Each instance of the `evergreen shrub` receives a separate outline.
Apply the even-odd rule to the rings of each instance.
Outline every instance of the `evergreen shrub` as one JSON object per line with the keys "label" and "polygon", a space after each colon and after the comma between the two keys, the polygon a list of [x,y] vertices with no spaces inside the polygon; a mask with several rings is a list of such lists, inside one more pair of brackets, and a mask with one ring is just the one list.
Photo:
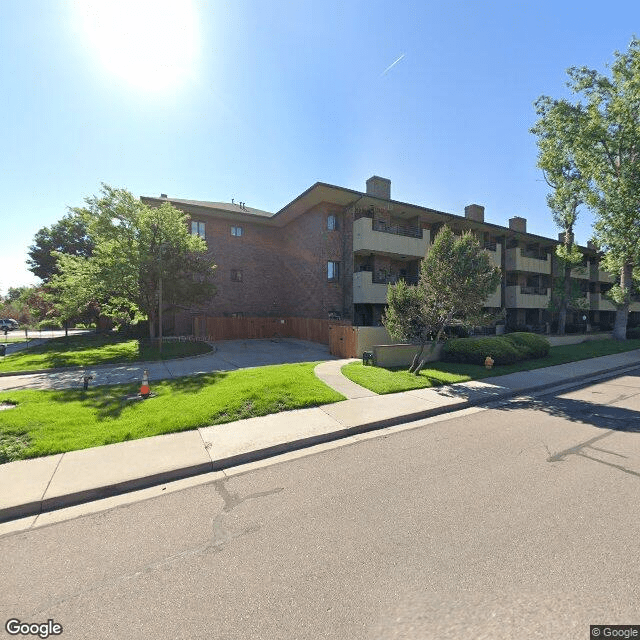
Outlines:
{"label": "evergreen shrub", "polygon": [[518,332],[501,336],[477,338],[466,338],[447,341],[443,350],[442,357],[443,361],[483,365],[487,356],[491,356],[497,366],[511,364],[525,360],[543,357],[549,353],[550,344],[546,339],[538,335],[524,332]]}

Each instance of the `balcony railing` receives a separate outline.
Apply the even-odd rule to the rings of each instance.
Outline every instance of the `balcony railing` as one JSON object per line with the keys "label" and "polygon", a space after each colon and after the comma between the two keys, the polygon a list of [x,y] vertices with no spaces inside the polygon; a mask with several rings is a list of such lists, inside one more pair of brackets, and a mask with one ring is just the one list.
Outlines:
{"label": "balcony railing", "polygon": [[375,231],[416,238],[422,238],[423,236],[421,228],[413,226],[396,224],[388,224],[374,219],[372,223],[372,229]]}
{"label": "balcony railing", "polygon": [[396,284],[400,280],[404,280],[408,284],[414,285],[418,283],[419,279],[419,276],[400,275],[392,274],[377,274],[372,276],[372,282],[378,284]]}
{"label": "balcony railing", "polygon": [[543,254],[538,252],[527,251],[521,248],[520,250],[520,254],[523,258],[527,258],[546,261],[548,260],[548,254],[546,253]]}
{"label": "balcony railing", "polygon": [[520,286],[520,294],[531,295],[547,295],[548,288],[544,287],[538,287]]}

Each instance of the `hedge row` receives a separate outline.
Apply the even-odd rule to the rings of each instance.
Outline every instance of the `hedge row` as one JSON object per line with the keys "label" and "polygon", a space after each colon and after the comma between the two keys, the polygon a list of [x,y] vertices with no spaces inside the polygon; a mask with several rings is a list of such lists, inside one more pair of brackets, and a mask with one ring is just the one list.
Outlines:
{"label": "hedge row", "polygon": [[456,339],[447,341],[443,349],[442,360],[449,362],[459,362],[483,365],[487,356],[491,356],[496,365],[512,364],[520,361],[544,357],[549,353],[550,345],[546,339],[536,334],[523,332],[518,332],[494,337]]}

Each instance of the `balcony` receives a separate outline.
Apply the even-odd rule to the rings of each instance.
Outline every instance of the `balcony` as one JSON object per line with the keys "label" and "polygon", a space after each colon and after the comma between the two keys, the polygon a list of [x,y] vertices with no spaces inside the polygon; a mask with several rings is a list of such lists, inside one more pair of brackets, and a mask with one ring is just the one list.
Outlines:
{"label": "balcony", "polygon": [[551,263],[550,254],[545,254],[546,258],[537,257],[527,253],[520,247],[515,247],[506,250],[505,261],[505,266],[507,271],[521,271],[534,273],[547,274],[551,274]]}
{"label": "balcony", "polygon": [[395,284],[401,279],[408,283],[414,285],[418,283],[418,276],[380,275],[375,275],[370,271],[358,271],[353,274],[353,300],[354,304],[360,303],[381,304],[386,304],[387,300],[387,293],[388,285]]}
{"label": "balcony", "polygon": [[353,230],[353,253],[375,253],[414,258],[424,258],[430,243],[430,231],[415,227],[400,225],[389,225],[383,224],[366,217],[362,217],[354,221]]}
{"label": "balcony", "polygon": [[373,282],[373,273],[370,271],[360,271],[353,274],[353,300],[354,304],[362,303],[379,304],[386,304],[387,300],[387,288],[388,284],[385,282]]}
{"label": "balcony", "polygon": [[483,304],[484,307],[489,307],[498,308],[502,306],[501,288],[500,284],[496,290],[496,291],[487,298],[485,300]]}
{"label": "balcony", "polygon": [[616,309],[614,303],[607,298],[601,293],[589,293],[590,302],[590,306],[591,310],[600,311],[615,311]]}
{"label": "balcony", "polygon": [[570,273],[570,277],[576,279],[586,280],[590,280],[590,269],[589,264],[585,265],[579,265],[573,268]]}
{"label": "balcony", "polygon": [[618,281],[618,278],[616,276],[601,270],[597,270],[597,282],[613,283]]}
{"label": "balcony", "polygon": [[507,286],[506,291],[505,306],[508,308],[536,309],[547,308],[550,300],[550,290],[545,287],[529,287],[517,286]]}
{"label": "balcony", "polygon": [[[501,254],[502,246],[494,242],[484,242],[484,248],[489,254],[494,264],[500,268],[502,267],[501,258]],[[491,304],[486,306],[492,306]]]}

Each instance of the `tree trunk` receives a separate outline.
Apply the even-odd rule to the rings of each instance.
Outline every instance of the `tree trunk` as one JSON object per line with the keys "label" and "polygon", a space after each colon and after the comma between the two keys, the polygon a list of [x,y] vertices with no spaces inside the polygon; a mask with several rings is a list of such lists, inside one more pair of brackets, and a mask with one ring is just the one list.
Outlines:
{"label": "tree trunk", "polygon": [[425,364],[425,360],[421,360],[417,367],[414,369],[413,374],[417,377],[420,373]]}
{"label": "tree trunk", "polygon": [[623,265],[621,273],[621,287],[625,294],[625,304],[617,308],[616,312],[615,321],[613,332],[613,338],[617,340],[626,340],[627,321],[628,319],[630,293],[632,282],[632,264],[627,263]]}
{"label": "tree trunk", "polygon": [[420,361],[420,359],[424,350],[424,344],[420,344],[420,350],[415,354],[409,369],[409,373],[413,373]]}
{"label": "tree trunk", "polygon": [[149,329],[149,337],[152,342],[155,338],[155,329],[156,315],[154,310],[151,310],[148,317]]}
{"label": "tree trunk", "polygon": [[568,302],[571,295],[571,265],[566,265],[564,270],[563,294],[560,302],[558,323],[558,327],[557,331],[558,335],[564,335],[565,333],[567,312]]}

